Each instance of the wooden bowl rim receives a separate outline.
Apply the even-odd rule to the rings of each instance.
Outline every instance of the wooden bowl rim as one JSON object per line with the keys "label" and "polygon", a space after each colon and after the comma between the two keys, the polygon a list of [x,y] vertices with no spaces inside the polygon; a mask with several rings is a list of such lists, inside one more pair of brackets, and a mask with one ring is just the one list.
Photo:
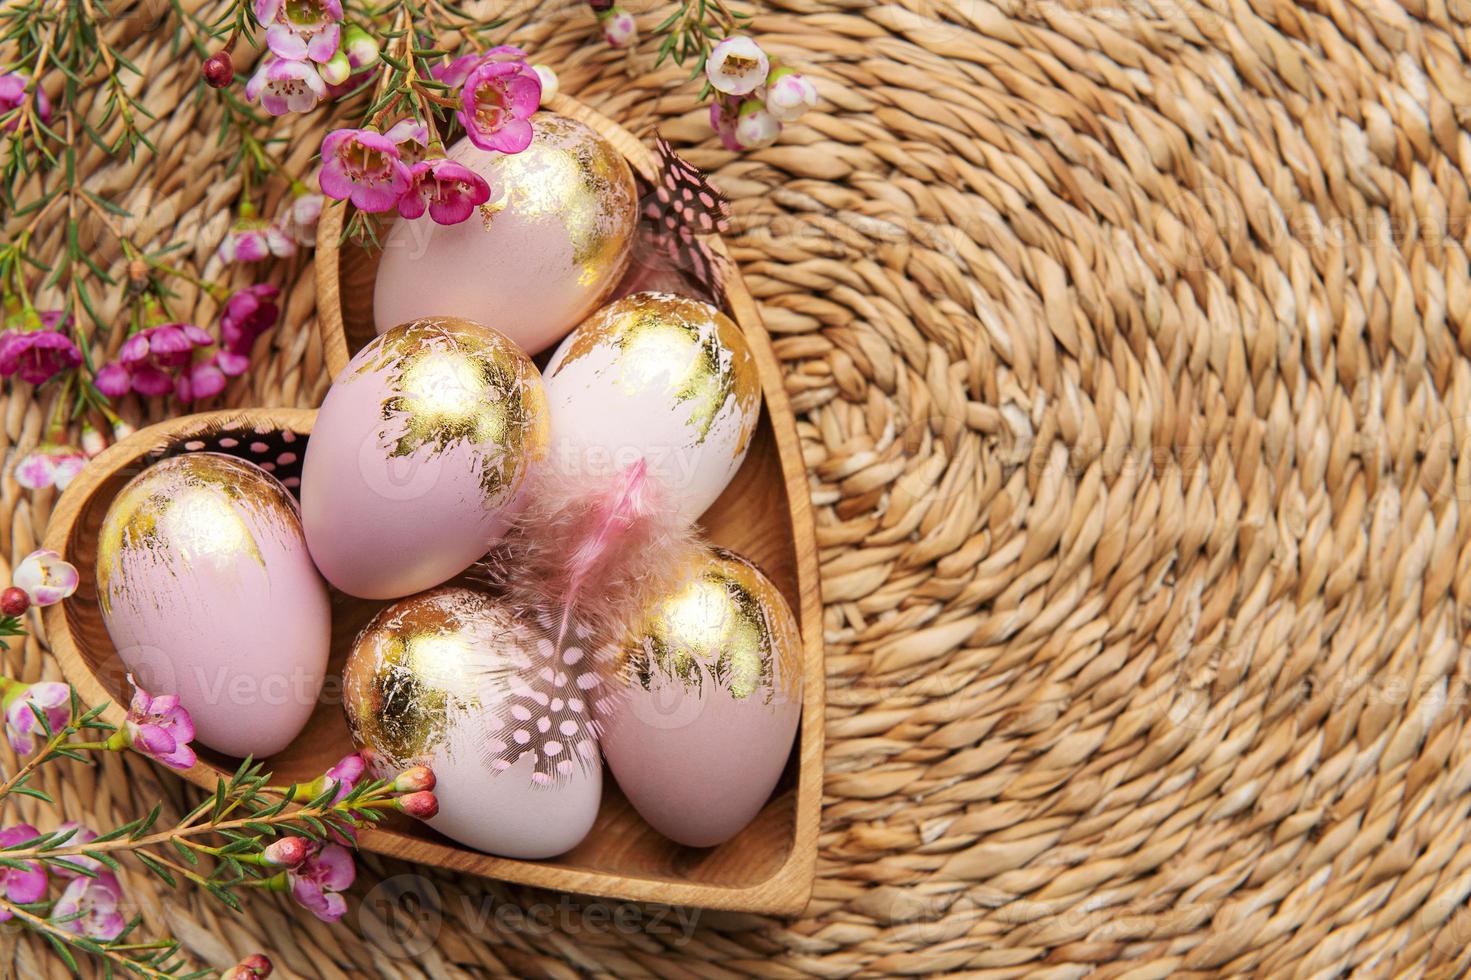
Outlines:
{"label": "wooden bowl rim", "polygon": [[[614,871],[580,870],[493,856],[456,845],[409,839],[386,830],[366,829],[359,835],[360,848],[397,858],[514,882],[603,897],[797,916],[809,902],[814,878],[823,775],[825,672],[815,530],[800,447],[778,360],[754,303],[733,261],[725,283],[727,300],[753,351],[781,468],[792,524],[804,668],[803,712],[798,738],[798,768],[792,845],[785,861],[770,877],[754,885],[722,886],[650,877],[637,879]],[[65,555],[71,533],[87,501],[117,470],[215,425],[268,426],[310,434],[317,409],[242,408],[187,415],[157,423],[119,441],[89,463],[60,498],[49,523],[44,546]],[[318,310],[326,363],[334,378],[349,361],[337,277],[344,207],[335,204],[323,210],[314,262]],[[126,713],[94,675],[74,640],[61,602],[42,611],[50,646],[67,677],[89,705],[109,703],[101,717],[113,725],[122,725]],[[558,95],[548,108],[587,123],[612,142],[647,180],[655,176],[654,159],[646,147],[623,128],[569,97]],[[202,788],[213,789],[221,774],[203,760],[181,775]],[[726,246],[715,236],[711,245],[728,259]]]}

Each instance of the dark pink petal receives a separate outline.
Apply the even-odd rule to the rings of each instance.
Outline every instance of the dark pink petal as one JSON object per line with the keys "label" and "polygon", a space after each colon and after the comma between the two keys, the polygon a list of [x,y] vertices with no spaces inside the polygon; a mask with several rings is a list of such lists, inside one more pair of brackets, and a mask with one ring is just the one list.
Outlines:
{"label": "dark pink petal", "polygon": [[173,379],[161,369],[149,366],[145,366],[140,368],[133,373],[132,384],[134,391],[147,396],[158,396],[167,394],[173,390]]}
{"label": "dark pink petal", "polygon": [[120,362],[111,362],[99,369],[94,379],[94,383],[100,392],[109,398],[118,398],[126,395],[132,386],[132,379],[127,369]]}
{"label": "dark pink petal", "polygon": [[46,894],[47,876],[40,867],[28,863],[26,870],[11,868],[5,870],[5,884],[6,896],[10,901],[20,904],[26,904],[38,901]]}
{"label": "dark pink petal", "polygon": [[315,867],[314,876],[326,890],[337,891],[345,890],[353,884],[356,874],[355,864],[350,852],[339,844],[326,844],[313,860]]}

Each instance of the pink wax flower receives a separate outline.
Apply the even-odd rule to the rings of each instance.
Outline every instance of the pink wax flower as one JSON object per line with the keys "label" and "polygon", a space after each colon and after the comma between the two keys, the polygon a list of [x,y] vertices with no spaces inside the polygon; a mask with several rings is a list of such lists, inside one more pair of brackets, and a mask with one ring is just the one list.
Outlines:
{"label": "pink wax flower", "polygon": [[59,490],[64,490],[85,465],[88,460],[84,452],[72,446],[49,441],[43,443],[16,462],[13,471],[14,479],[25,489],[36,490],[54,486]]}
{"label": "pink wax flower", "polygon": [[131,674],[127,677],[135,689],[122,733],[127,744],[140,753],[156,760],[170,768],[181,771],[188,770],[195,764],[196,756],[189,743],[194,737],[194,726],[188,711],[181,706],[177,695],[163,695],[155,697],[134,683]]}
{"label": "pink wax flower", "polygon": [[276,219],[275,225],[279,232],[301,245],[316,245],[316,229],[324,203],[324,196],[318,193],[308,193],[302,185],[288,209]]}
{"label": "pink wax flower", "polygon": [[[64,847],[85,846],[98,838],[99,834],[75,821],[67,821],[56,828],[59,835],[72,830],[72,836],[59,845]],[[64,859],[69,865],[99,873],[103,871],[104,866],[99,860],[80,854],[67,856]],[[62,878],[72,878],[85,877],[84,872],[52,863],[49,868],[53,874]]]}
{"label": "pink wax flower", "polygon": [[4,695],[6,736],[13,750],[19,755],[28,755],[36,749],[36,733],[42,729],[35,712],[40,712],[53,734],[66,726],[70,720],[71,689],[67,684],[55,682],[39,682],[31,685],[16,685]]}
{"label": "pink wax flower", "polygon": [[717,97],[710,104],[710,121],[712,129],[717,133],[725,149],[735,151],[743,149],[742,145],[736,135],[738,105],[734,100],[724,97]]}
{"label": "pink wax flower", "polygon": [[111,399],[119,398],[124,396],[132,389],[132,378],[127,368],[119,362],[109,362],[97,370],[94,379],[94,385],[102,394]]}
{"label": "pink wax flower", "polygon": [[768,111],[781,123],[794,122],[807,111],[815,107],[817,100],[817,91],[812,82],[791,68],[783,66],[772,69],[768,78],[764,102]]}
{"label": "pink wax flower", "polygon": [[125,929],[127,920],[119,908],[122,896],[122,889],[114,874],[109,871],[102,871],[95,877],[77,877],[68,884],[52,910],[51,921],[70,932],[97,940],[110,941],[117,938]]}
{"label": "pink wax flower", "polygon": [[[256,284],[237,291],[228,298],[221,316],[221,355],[228,353],[230,368],[235,366],[235,359],[248,356],[256,339],[275,325],[280,314],[276,301],[280,293],[279,287],[269,284]],[[223,361],[220,365],[227,375],[233,376],[241,372],[228,369]]]}
{"label": "pink wax flower", "polygon": [[488,200],[491,192],[489,185],[485,179],[468,168],[444,157],[418,162],[411,168],[408,188],[398,202],[398,213],[405,218],[411,219],[421,217],[427,209],[432,219],[439,224],[449,225],[463,222],[473,214],[476,208]]}
{"label": "pink wax flower", "polygon": [[338,50],[343,16],[341,0],[255,0],[255,10],[258,22],[267,26],[266,39],[272,53],[280,58],[295,61],[311,60],[320,63],[328,62]]}
{"label": "pink wax flower", "polygon": [[38,607],[46,607],[61,601],[75,593],[79,582],[78,570],[54,551],[47,549],[38,549],[28,554],[15,569],[12,578],[12,584],[24,590],[30,598],[32,604]]}
{"label": "pink wax flower", "polygon": [[352,885],[355,878],[355,866],[350,852],[340,844],[326,843],[287,873],[292,893],[298,902],[322,920],[330,923],[340,920],[346,909],[346,903],[340,893]]}
{"label": "pink wax flower", "polygon": [[405,118],[396,123],[382,134],[398,148],[400,160],[407,166],[411,167],[423,159],[429,138],[427,125],[423,121],[413,118]]}
{"label": "pink wax flower", "polygon": [[402,163],[397,146],[382,134],[369,129],[339,129],[331,132],[323,139],[321,155],[323,164],[318,180],[324,195],[337,200],[348,200],[364,212],[381,212],[393,209],[408,185],[408,168]]}
{"label": "pink wax flower", "polygon": [[262,858],[266,864],[273,867],[290,868],[298,866],[308,855],[310,845],[305,838],[289,836],[277,839],[263,849]]}
{"label": "pink wax flower", "polygon": [[208,360],[194,362],[175,379],[175,394],[179,401],[186,404],[211,398],[219,394],[225,388],[227,380],[224,371],[215,362],[215,357]]}
{"label": "pink wax flower", "polygon": [[758,99],[752,98],[742,102],[737,113],[735,137],[744,149],[756,149],[772,145],[778,137],[782,129],[782,124],[766,107],[765,103]]}
{"label": "pink wax flower", "polygon": [[530,145],[533,133],[530,118],[540,104],[541,82],[535,71],[523,61],[502,61],[482,61],[466,78],[461,95],[462,109],[456,114],[472,143],[483,150],[518,153]]}
{"label": "pink wax flower", "polygon": [[192,362],[194,349],[210,346],[215,342],[210,335],[195,325],[183,323],[171,323],[148,328],[130,336],[123,344],[119,352],[119,362],[128,374],[132,390],[144,395],[155,396],[167,394],[174,389],[174,373]]}
{"label": "pink wax flower", "polygon": [[[0,73],[0,117],[4,117],[22,106],[28,97],[26,88],[30,80],[27,75],[16,72]],[[48,123],[51,117],[51,105],[43,90],[38,85],[33,94],[35,101],[35,111],[41,122]],[[0,127],[5,131],[15,131],[19,125],[19,118],[11,118]]]}
{"label": "pink wax flower", "polygon": [[311,111],[327,94],[327,87],[315,65],[310,62],[287,60],[268,54],[260,63],[255,73],[247,83],[245,93],[248,100],[257,101],[270,115],[281,115],[291,112],[301,113]]}
{"label": "pink wax flower", "polygon": [[80,352],[72,340],[58,330],[44,328],[27,331],[6,331],[0,335],[0,375],[7,376],[18,375],[22,381],[35,385],[39,385],[62,373],[79,365],[82,360]]}
{"label": "pink wax flower", "polygon": [[355,787],[366,771],[366,764],[361,754],[353,753],[342,758],[321,776],[306,787],[312,799],[330,787],[336,787],[332,802],[335,804],[345,798]]}
{"label": "pink wax flower", "polygon": [[295,254],[297,250],[296,243],[286,231],[275,224],[252,218],[242,218],[226,233],[215,254],[225,263],[250,263],[273,256],[288,257]]}
{"label": "pink wax flower", "polygon": [[[47,885],[46,873],[39,863],[25,860],[22,867],[0,867],[0,889],[9,902],[22,905],[37,902],[44,897]],[[33,826],[26,824],[19,824],[0,831],[0,849],[14,847],[41,836]],[[12,912],[0,908],[0,922],[12,919]]]}
{"label": "pink wax flower", "polygon": [[748,36],[736,35],[720,41],[711,51],[706,61],[705,72],[711,86],[718,92],[729,95],[745,95],[753,92],[766,83],[769,69],[769,59],[756,42]]}
{"label": "pink wax flower", "polygon": [[605,39],[609,45],[615,48],[623,48],[637,42],[638,36],[637,24],[631,14],[616,5],[598,15],[598,19],[601,24]]}
{"label": "pink wax flower", "polygon": [[432,67],[430,71],[433,78],[452,89],[462,86],[474,70],[482,64],[496,62],[525,62],[525,53],[522,49],[512,46],[498,46],[482,52],[475,52],[459,56],[447,64]]}

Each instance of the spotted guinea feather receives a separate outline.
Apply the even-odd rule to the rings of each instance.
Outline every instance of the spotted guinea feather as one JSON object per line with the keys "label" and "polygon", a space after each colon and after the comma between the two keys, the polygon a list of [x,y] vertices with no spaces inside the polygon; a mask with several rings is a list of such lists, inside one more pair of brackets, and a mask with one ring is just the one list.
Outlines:
{"label": "spotted guinea feather", "polygon": [[552,785],[571,775],[575,766],[598,766],[596,717],[612,708],[623,687],[618,676],[620,648],[632,623],[655,595],[671,587],[696,547],[695,531],[678,519],[678,506],[668,501],[641,460],[608,479],[571,478],[549,465],[533,476],[526,505],[502,543],[473,570],[472,577],[499,595],[519,622],[531,624],[536,637],[510,674],[495,678],[503,693],[496,701],[497,725],[484,746],[489,766],[507,770],[529,752],[534,760],[533,783]]}
{"label": "spotted guinea feather", "polygon": [[724,261],[702,237],[726,232],[729,227],[730,208],[727,200],[708,180],[702,172],[679,156],[661,135],[656,140],[658,172],[651,194],[645,195],[644,217],[649,224],[648,232],[656,246],[676,268],[693,280],[710,299],[718,302],[723,293]]}

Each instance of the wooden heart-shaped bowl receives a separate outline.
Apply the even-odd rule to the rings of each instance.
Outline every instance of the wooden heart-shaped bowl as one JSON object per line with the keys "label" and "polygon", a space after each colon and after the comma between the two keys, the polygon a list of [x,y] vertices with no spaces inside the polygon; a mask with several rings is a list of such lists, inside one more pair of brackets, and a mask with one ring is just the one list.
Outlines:
{"label": "wooden heart-shaped bowl", "polygon": [[[806,906],[812,888],[822,784],[824,677],[815,537],[793,418],[771,344],[737,272],[731,271],[726,290],[726,309],[742,327],[758,362],[766,408],[744,466],[701,523],[710,539],[757,562],[780,589],[798,616],[803,642],[803,715],[792,757],[771,800],[749,827],[721,846],[702,850],[673,844],[646,824],[609,778],[594,827],[582,844],[558,858],[533,862],[495,857],[465,847],[403,817],[360,835],[362,848],[420,863],[516,882],[606,897],[780,914],[796,914]],[[290,486],[316,416],[315,410],[261,409],[192,415],[151,426],[117,443],[91,462],[58,502],[45,543],[79,568],[81,581],[77,594],[44,612],[48,638],[67,676],[88,704],[111,702],[103,718],[120,724],[128,694],[124,671],[101,619],[95,583],[96,534],[109,505],[126,481],[151,462],[175,452],[209,449],[268,463]],[[371,302],[376,256],[359,248],[338,246],[344,214],[335,206],[323,213],[316,264],[319,315],[330,369],[336,376],[354,352],[374,336]],[[308,725],[288,749],[264,761],[280,782],[313,778],[351,750],[337,679],[358,630],[385,604],[332,592],[332,649],[328,682]],[[652,158],[630,134],[574,102],[560,97],[552,108],[585,121],[607,136],[645,177],[653,176]],[[184,776],[209,789],[240,761],[202,749],[199,763]]]}

